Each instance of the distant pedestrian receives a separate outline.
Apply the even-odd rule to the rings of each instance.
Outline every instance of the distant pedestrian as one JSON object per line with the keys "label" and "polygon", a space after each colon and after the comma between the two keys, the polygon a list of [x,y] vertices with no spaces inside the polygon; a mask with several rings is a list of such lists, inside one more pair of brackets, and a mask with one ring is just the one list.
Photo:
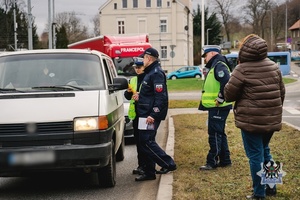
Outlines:
{"label": "distant pedestrian", "polygon": [[134,137],[137,148],[137,152],[138,166],[136,169],[133,169],[132,173],[142,175],[144,172],[145,164],[144,157],[146,156],[143,156],[140,148],[139,138],[138,121],[139,115],[138,115],[136,107],[137,107],[140,87],[141,84],[145,75],[144,73],[143,58],[141,57],[136,57],[134,61],[134,65],[133,66],[137,75],[131,78],[129,83],[130,87],[124,92],[124,95],[127,100],[130,100],[130,104],[128,112],[128,115],[129,119],[133,121],[133,125]]}
{"label": "distant pedestrian", "polygon": [[202,56],[205,60],[206,65],[205,67],[209,69],[205,79],[200,103],[199,110],[208,110],[208,140],[210,148],[206,160],[206,164],[198,168],[201,170],[212,170],[218,167],[224,167],[231,166],[232,162],[231,163],[230,153],[228,145],[227,136],[225,132],[225,126],[228,115],[232,107],[232,103],[229,103],[224,100],[224,86],[228,81],[230,77],[230,72],[229,63],[225,57],[221,55],[221,47],[214,45],[208,45],[203,47],[204,52]]}
{"label": "distant pedestrian", "polygon": [[[168,94],[166,82],[166,76],[159,63],[158,60],[159,55],[156,49],[152,48],[147,48],[143,54],[144,70],[145,76],[142,83],[140,88],[138,102],[137,107],[137,111],[139,118],[139,124],[141,123],[141,119],[144,118],[145,120],[145,129],[139,126],[139,141],[142,151],[145,156],[146,166],[144,170],[145,173],[139,176],[134,180],[138,181],[152,180],[156,179],[156,174],[163,174],[176,170],[176,165],[173,159],[168,155],[165,152],[157,143],[155,140],[156,134],[160,124],[166,117],[168,109]],[[155,167],[157,163],[162,168],[156,172]]]}
{"label": "distant pedestrian", "polygon": [[266,195],[276,195],[276,187],[272,188],[261,184],[261,177],[256,174],[261,168],[261,163],[272,161],[272,157],[270,153],[269,143],[275,131],[281,130],[282,124],[282,109],[285,96],[285,87],[282,78],[281,71],[276,63],[267,58],[268,47],[266,41],[254,34],[249,34],[243,41],[241,45],[238,57],[239,63],[234,70],[229,81],[225,87],[224,93],[226,101],[235,101],[234,108],[235,124],[241,131],[245,151],[249,161],[252,180],[253,191],[252,195],[247,196],[248,199],[264,199]]}

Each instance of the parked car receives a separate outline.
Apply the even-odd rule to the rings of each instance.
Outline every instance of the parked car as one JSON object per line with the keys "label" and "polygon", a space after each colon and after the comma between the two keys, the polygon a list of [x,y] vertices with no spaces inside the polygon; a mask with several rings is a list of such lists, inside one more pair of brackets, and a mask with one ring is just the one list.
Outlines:
{"label": "parked car", "polygon": [[181,78],[201,78],[202,76],[202,72],[199,66],[185,66],[173,72],[167,74],[167,79],[171,79],[173,80]]}
{"label": "parked car", "polygon": [[114,64],[110,57],[98,51],[61,49],[62,50],[36,50],[12,52],[8,54],[4,53],[0,55],[0,109],[3,114],[0,115],[0,177],[22,176],[33,172],[63,170],[80,170],[86,173],[95,172],[100,186],[113,187],[116,182],[116,161],[124,160],[124,127],[125,123],[123,101],[123,92],[128,86],[127,79],[118,77]]}

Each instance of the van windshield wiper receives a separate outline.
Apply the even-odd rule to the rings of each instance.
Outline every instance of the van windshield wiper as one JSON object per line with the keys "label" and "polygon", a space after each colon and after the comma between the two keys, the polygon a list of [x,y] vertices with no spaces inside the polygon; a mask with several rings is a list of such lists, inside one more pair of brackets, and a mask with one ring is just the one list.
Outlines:
{"label": "van windshield wiper", "polygon": [[57,91],[61,91],[63,90],[68,91],[79,90],[83,91],[84,90],[83,88],[71,85],[59,85],[55,86],[40,86],[32,87],[32,89],[41,89]]}
{"label": "van windshield wiper", "polygon": [[26,91],[21,91],[14,88],[0,88],[0,92],[2,93],[11,92],[18,92],[23,93]]}

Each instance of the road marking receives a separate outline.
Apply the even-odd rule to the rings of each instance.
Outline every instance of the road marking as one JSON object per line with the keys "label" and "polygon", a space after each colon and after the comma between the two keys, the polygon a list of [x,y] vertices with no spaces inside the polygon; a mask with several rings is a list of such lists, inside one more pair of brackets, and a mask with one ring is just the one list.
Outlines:
{"label": "road marking", "polygon": [[283,109],[291,114],[297,115],[300,114],[300,111],[294,108],[288,107],[286,107]]}

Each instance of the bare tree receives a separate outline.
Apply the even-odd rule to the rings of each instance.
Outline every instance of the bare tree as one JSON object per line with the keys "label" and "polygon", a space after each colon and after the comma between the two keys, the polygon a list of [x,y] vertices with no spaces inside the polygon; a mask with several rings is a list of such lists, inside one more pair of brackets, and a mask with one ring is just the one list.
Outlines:
{"label": "bare tree", "polygon": [[232,17],[232,14],[231,16],[230,11],[232,7],[232,3],[238,1],[236,0],[215,0],[216,6],[216,8],[219,14],[221,15],[222,21],[227,38],[227,41],[230,41],[230,28],[229,24]]}
{"label": "bare tree", "polygon": [[94,36],[96,36],[100,35],[100,21],[99,14],[96,14],[91,21],[93,22],[94,28],[93,27]]}
{"label": "bare tree", "polygon": [[63,25],[66,29],[66,31],[69,42],[72,43],[85,39],[89,38],[88,29],[86,26],[82,25],[81,19],[76,16],[77,15],[74,11],[72,12],[68,12],[58,13],[55,18],[55,23],[56,21],[57,28],[61,28]]}
{"label": "bare tree", "polygon": [[268,13],[266,12],[270,11],[272,15],[271,7],[273,6],[272,0],[248,0],[244,8],[246,12],[246,16],[245,21],[253,26],[253,33],[254,33],[261,36],[263,39],[264,37],[264,29],[265,31],[264,23],[264,19],[267,15]]}
{"label": "bare tree", "polygon": [[272,9],[273,15],[273,24],[272,29],[273,27],[274,43],[276,44],[278,40],[282,40],[285,41],[285,39],[281,39],[285,36],[285,17],[285,5],[280,6],[278,5]]}

